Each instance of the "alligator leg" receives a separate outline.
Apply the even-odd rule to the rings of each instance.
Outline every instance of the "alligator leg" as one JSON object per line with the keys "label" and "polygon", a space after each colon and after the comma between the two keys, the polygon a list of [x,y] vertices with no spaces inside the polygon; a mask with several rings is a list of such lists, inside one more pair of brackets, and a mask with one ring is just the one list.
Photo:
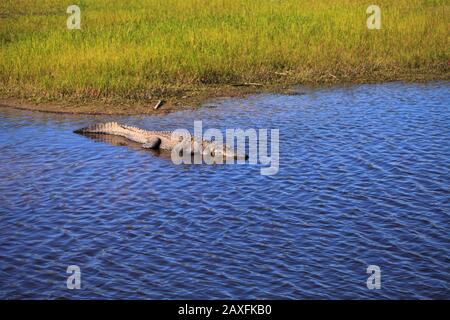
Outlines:
{"label": "alligator leg", "polygon": [[153,138],[149,138],[146,143],[145,143],[141,146],[146,149],[158,149],[161,143],[161,139],[157,137],[151,137]]}

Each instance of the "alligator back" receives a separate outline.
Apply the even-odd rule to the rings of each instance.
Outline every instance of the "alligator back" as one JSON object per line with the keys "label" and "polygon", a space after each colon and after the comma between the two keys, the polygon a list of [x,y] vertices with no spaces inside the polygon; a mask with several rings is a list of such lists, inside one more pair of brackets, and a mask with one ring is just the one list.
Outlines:
{"label": "alligator back", "polygon": [[[148,146],[153,146],[163,150],[171,150],[183,140],[182,138],[172,139],[172,131],[151,131],[142,129],[135,127],[117,123],[118,122],[109,122],[96,124],[89,127],[79,129],[73,132],[80,134],[104,134],[120,136],[135,142],[142,144],[144,148]],[[191,153],[197,152],[204,153],[205,152],[218,155],[220,154],[226,157],[232,157],[238,159],[247,159],[246,154],[238,155],[226,145],[218,144],[214,142],[203,140],[199,141],[192,137],[191,139],[184,142],[190,144]]]}

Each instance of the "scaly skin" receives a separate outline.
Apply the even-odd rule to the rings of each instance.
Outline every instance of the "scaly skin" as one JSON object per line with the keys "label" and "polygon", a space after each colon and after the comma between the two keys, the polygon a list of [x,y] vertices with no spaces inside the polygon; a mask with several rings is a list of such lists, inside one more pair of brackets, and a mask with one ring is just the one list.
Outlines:
{"label": "scaly skin", "polygon": [[225,158],[246,159],[247,155],[240,155],[233,151],[226,145],[220,145],[214,142],[203,140],[199,141],[193,137],[184,141],[182,137],[176,135],[172,140],[172,131],[150,131],[131,126],[120,124],[116,122],[109,122],[107,123],[100,123],[89,127],[76,130],[75,133],[84,134],[104,134],[120,136],[141,144],[143,148],[165,150],[169,151],[173,150],[175,146],[180,146],[181,142],[190,144],[189,149],[192,153],[199,152],[203,154],[209,153],[213,156],[217,155],[221,155]]}

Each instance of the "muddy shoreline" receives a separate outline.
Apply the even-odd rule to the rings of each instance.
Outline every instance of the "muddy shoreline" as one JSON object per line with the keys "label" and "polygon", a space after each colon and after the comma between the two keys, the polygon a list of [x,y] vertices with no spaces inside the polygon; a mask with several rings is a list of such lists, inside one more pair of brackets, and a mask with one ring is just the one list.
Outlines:
{"label": "muddy shoreline", "polygon": [[[16,98],[12,97],[8,98],[0,98],[0,107],[52,113],[73,114],[102,115],[112,115],[165,114],[178,111],[195,109],[204,106],[215,107],[214,103],[209,101],[223,98],[244,97],[248,95],[266,92],[287,92],[290,90],[272,87],[241,86],[237,87],[232,86],[226,87],[221,86],[189,91],[184,95],[171,95],[158,97],[157,99],[145,100],[107,99],[91,99],[91,101],[78,101],[69,99],[66,101],[56,101],[38,102],[34,99]],[[154,108],[159,105],[157,109]]]}
{"label": "muddy shoreline", "polygon": [[[255,94],[267,93],[293,95],[300,95],[311,90],[330,87],[393,82],[422,83],[433,81],[450,81],[450,74],[444,73],[442,74],[419,74],[399,76],[395,78],[361,79],[350,81],[331,78],[320,82],[300,84],[294,84],[289,82],[280,84],[250,83],[197,87],[175,95],[162,96],[151,100],[129,100],[116,98],[93,99],[80,101],[75,99],[43,101],[35,98],[0,97],[0,107],[51,113],[97,115],[160,115],[178,111],[191,110],[201,107],[216,107],[215,101],[220,99],[244,97]],[[161,105],[156,109],[154,107],[159,104]]]}

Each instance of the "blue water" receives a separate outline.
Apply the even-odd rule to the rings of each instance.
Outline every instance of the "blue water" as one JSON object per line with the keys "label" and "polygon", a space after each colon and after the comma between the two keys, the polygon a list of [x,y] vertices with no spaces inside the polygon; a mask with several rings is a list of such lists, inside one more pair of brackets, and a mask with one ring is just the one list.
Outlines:
{"label": "blue water", "polygon": [[[450,189],[450,87],[448,82],[423,84],[396,83],[315,89],[299,88],[294,95],[261,95],[215,102],[218,108],[206,108],[162,116],[102,117],[46,114],[0,108],[0,298],[139,299],[273,299],[329,299],[407,299],[450,298],[450,244],[449,237]],[[71,132],[96,121],[116,120],[149,129],[193,128],[193,120],[203,120],[205,128],[280,128],[280,172],[274,176],[260,176],[260,165],[174,165],[166,155],[144,150],[111,138],[93,139]],[[81,290],[68,290],[66,269],[70,264],[81,267]],[[381,270],[381,290],[369,290],[366,286],[368,265],[378,265]]]}

